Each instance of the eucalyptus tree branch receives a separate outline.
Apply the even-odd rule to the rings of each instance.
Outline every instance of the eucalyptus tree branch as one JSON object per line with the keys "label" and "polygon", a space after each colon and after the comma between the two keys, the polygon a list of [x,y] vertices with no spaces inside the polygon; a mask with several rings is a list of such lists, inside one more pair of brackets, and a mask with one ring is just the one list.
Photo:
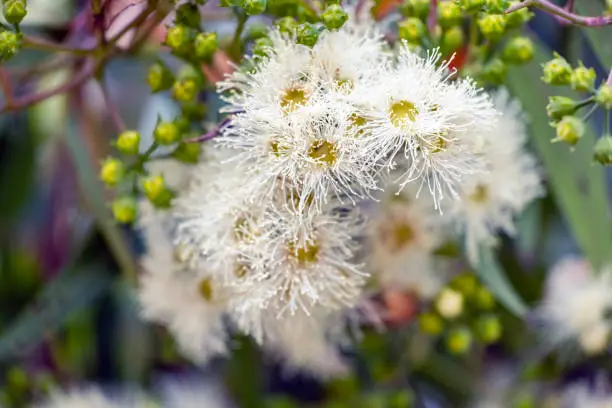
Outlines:
{"label": "eucalyptus tree branch", "polygon": [[560,7],[547,0],[526,0],[510,7],[504,12],[507,14],[529,6],[538,8],[560,18],[565,21],[581,26],[590,27],[595,27],[608,25],[612,25],[612,16],[581,16],[576,14],[572,11],[573,7],[573,1],[571,0],[568,3],[569,7]]}

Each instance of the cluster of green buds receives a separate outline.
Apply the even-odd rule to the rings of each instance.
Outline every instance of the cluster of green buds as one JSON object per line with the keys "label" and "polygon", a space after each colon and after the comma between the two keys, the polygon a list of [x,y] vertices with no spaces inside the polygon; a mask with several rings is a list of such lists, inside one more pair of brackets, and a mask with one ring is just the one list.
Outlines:
{"label": "cluster of green buds", "polygon": [[57,384],[54,377],[50,372],[44,371],[28,372],[23,367],[17,366],[10,366],[3,373],[3,386],[0,392],[0,405],[4,407],[27,406],[27,403],[31,400],[33,395],[39,396],[48,394]]}
{"label": "cluster of green buds", "polygon": [[378,389],[363,391],[368,388],[363,384],[361,384],[356,376],[353,375],[336,379],[330,381],[326,384],[327,392],[327,398],[324,404],[321,405],[326,408],[336,408],[349,406],[364,407],[412,408],[415,404],[415,396],[413,391],[409,388],[403,388],[398,390],[392,389]]}
{"label": "cluster of green buds", "polygon": [[27,14],[27,7],[26,0],[4,0],[2,3],[2,11],[5,19],[12,27],[12,29],[4,26],[0,26],[0,63],[7,61],[16,55],[21,48],[22,36],[20,30],[20,24]]}
{"label": "cluster of green buds", "polygon": [[473,273],[466,272],[456,276],[439,292],[430,309],[420,314],[418,321],[420,331],[442,341],[449,353],[459,355],[467,353],[475,341],[486,345],[497,342],[501,336],[502,326],[497,311],[497,306],[493,294],[485,286],[481,284]]}
{"label": "cluster of green buds", "polygon": [[[612,83],[603,81],[598,87],[596,83],[597,77],[594,69],[585,67],[581,61],[575,68],[559,54],[555,53],[553,59],[543,64],[543,75],[542,80],[549,85],[563,87],[568,87],[577,92],[588,94],[584,99],[578,100],[565,96],[550,96],[547,111],[551,124],[556,130],[556,137],[551,141],[566,143],[571,146],[575,145],[585,133],[586,127],[586,120],[599,108],[606,112],[605,118],[609,122],[609,114],[612,109]],[[604,165],[612,165],[612,136],[608,130],[604,135],[600,137],[593,150],[593,159]],[[588,108],[587,113],[581,118],[575,115],[583,108]]]}
{"label": "cluster of green buds", "polygon": [[200,1],[182,3],[176,10],[174,24],[168,28],[166,36],[165,43],[171,50],[174,55],[198,67],[201,63],[210,63],[218,47],[218,42],[216,34],[211,32],[207,32],[202,29],[199,6],[204,2]]}

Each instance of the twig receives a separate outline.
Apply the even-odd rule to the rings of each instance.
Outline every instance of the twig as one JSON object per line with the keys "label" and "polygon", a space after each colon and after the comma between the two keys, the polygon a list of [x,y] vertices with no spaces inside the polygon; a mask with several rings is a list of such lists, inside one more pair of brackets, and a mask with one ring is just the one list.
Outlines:
{"label": "twig", "polygon": [[96,51],[93,49],[87,49],[73,48],[62,44],[56,43],[40,38],[24,35],[22,41],[24,47],[41,50],[47,51],[58,52],[67,52],[78,55],[88,55]]}
{"label": "twig", "polygon": [[204,134],[195,138],[190,139],[183,141],[186,143],[199,143],[207,141],[212,139],[218,135],[222,129],[230,123],[231,119],[228,117],[221,121],[215,128]]}
{"label": "twig", "polygon": [[89,61],[73,78],[63,84],[52,89],[37,93],[23,96],[22,98],[13,99],[13,103],[9,104],[7,100],[6,105],[0,108],[0,113],[18,110],[38,103],[46,99],[59,94],[65,93],[82,84],[95,72],[96,66],[93,61]]}
{"label": "twig", "polygon": [[3,67],[0,67],[0,85],[2,88],[4,94],[6,106],[8,107],[12,107],[14,103],[12,86],[11,85],[10,79],[8,74]]}
{"label": "twig", "polygon": [[427,20],[427,24],[428,30],[430,33],[434,33],[437,23],[437,16],[438,0],[431,0],[429,12]]}
{"label": "twig", "polygon": [[[607,25],[612,25],[612,16],[601,16],[587,17],[578,15],[566,9],[556,5],[547,0],[526,0],[522,2],[515,4],[506,10],[505,13],[508,14],[517,10],[531,6],[541,9],[568,22],[578,25],[588,27],[595,27]],[[570,2],[572,6],[573,8],[573,3]]]}
{"label": "twig", "polygon": [[126,125],[119,112],[116,105],[112,100],[108,91],[108,89],[103,79],[99,79],[98,81],[106,106],[110,118],[114,124],[117,129],[119,133],[121,133],[126,130]]}
{"label": "twig", "polygon": [[574,8],[574,6],[575,0],[568,0],[568,1],[564,8],[569,12],[573,12]]}
{"label": "twig", "polygon": [[147,40],[151,34],[155,29],[166,17],[173,10],[172,7],[164,7],[157,10],[153,18],[147,21],[140,27],[141,29],[136,34],[132,42],[126,50],[128,52],[137,49],[141,46],[143,42]]}
{"label": "twig", "polygon": [[150,5],[149,5],[133,20],[111,38],[108,42],[113,45],[117,43],[128,31],[135,27],[139,26],[147,20],[150,15],[155,9]]}
{"label": "twig", "polygon": [[106,28],[108,28],[125,12],[131,8],[142,3],[147,0],[137,0],[139,1],[134,1],[126,5],[120,10],[117,12],[111,17],[109,19],[106,23]]}

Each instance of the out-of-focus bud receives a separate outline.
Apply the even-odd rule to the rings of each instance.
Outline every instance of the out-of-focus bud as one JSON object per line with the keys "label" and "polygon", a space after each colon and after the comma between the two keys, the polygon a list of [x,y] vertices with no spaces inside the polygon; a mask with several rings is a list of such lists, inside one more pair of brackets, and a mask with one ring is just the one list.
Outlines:
{"label": "out-of-focus bud", "polygon": [[603,83],[597,91],[595,96],[595,100],[599,105],[608,110],[612,109],[612,85],[605,83]]}
{"label": "out-of-focus bud", "polygon": [[580,62],[579,66],[573,70],[570,81],[572,89],[581,92],[588,92],[593,90],[596,78],[596,71],[592,68],[587,68]]}
{"label": "out-of-focus bud", "polygon": [[468,328],[460,326],[461,327],[452,328],[448,333],[445,340],[446,347],[449,352],[456,355],[461,355],[466,353],[470,349],[472,342],[473,338],[472,334]]}
{"label": "out-of-focus bud", "polygon": [[481,11],[484,6],[486,2],[486,0],[461,0],[461,6],[466,12],[471,13],[475,13]]}
{"label": "out-of-focus bud", "polygon": [[306,46],[311,47],[315,45],[317,41],[320,34],[320,29],[314,24],[306,22],[307,23],[300,24],[297,30],[297,42]]}
{"label": "out-of-focus bud", "polygon": [[463,29],[461,26],[454,26],[444,31],[441,41],[441,45],[440,45],[443,55],[449,55],[459,48],[463,45],[465,41],[465,37]]}
{"label": "out-of-focus bud", "polygon": [[178,80],[174,83],[173,90],[172,94],[176,101],[181,102],[190,102],[194,101],[199,91],[198,80],[192,77],[185,77]]}
{"label": "out-of-focus bud", "polygon": [[500,14],[504,12],[509,6],[509,4],[510,4],[508,0],[486,0],[486,9],[487,13],[492,14]]}
{"label": "out-of-focus bud", "polygon": [[583,121],[578,118],[574,116],[564,116],[556,125],[556,138],[551,141],[554,142],[564,142],[570,145],[575,145],[578,141],[584,134],[585,130],[585,126]]}
{"label": "out-of-focus bud", "polygon": [[299,26],[298,22],[292,17],[287,16],[278,19],[274,22],[276,26],[280,32],[291,35],[295,35]]}
{"label": "out-of-focus bud", "polygon": [[533,43],[531,39],[527,37],[515,37],[508,42],[505,47],[502,54],[503,59],[507,62],[513,64],[523,64],[529,62],[533,58],[534,54],[534,47]]}
{"label": "out-of-focus bud", "polygon": [[125,167],[122,161],[112,157],[108,157],[102,164],[100,172],[100,179],[108,186],[112,187],[118,184],[123,178],[125,174]]}
{"label": "out-of-focus bud", "polygon": [[495,42],[499,41],[502,38],[506,31],[506,16],[502,14],[488,14],[480,18],[477,22],[483,36],[488,40]]}
{"label": "out-of-focus bud", "polygon": [[493,84],[497,85],[501,84],[505,81],[507,74],[507,66],[501,59],[497,58],[492,58],[483,68],[481,75],[484,80]]}
{"label": "out-of-focus bud", "polygon": [[400,38],[414,44],[419,44],[423,38],[426,34],[426,27],[422,20],[418,18],[414,17],[409,17],[403,21],[398,24],[398,32]]}
{"label": "out-of-focus bud", "polygon": [[176,159],[184,163],[191,164],[197,163],[200,155],[201,149],[201,143],[179,143],[175,150],[173,151],[172,156]]}
{"label": "out-of-focus bud", "polygon": [[218,48],[218,41],[216,33],[212,32],[210,33],[198,33],[195,38],[194,45],[194,49],[196,57],[199,61],[208,62],[212,60],[214,54]]}
{"label": "out-of-focus bud", "polygon": [[448,319],[452,319],[458,317],[463,311],[464,298],[461,293],[449,288],[444,288],[441,292],[436,300],[436,308],[440,314],[442,316]]}
{"label": "out-of-focus bud", "polygon": [[612,165],[612,135],[606,134],[600,138],[595,145],[593,157],[595,161],[603,165],[609,166]]}
{"label": "out-of-focus bud", "polygon": [[272,41],[269,37],[262,37],[255,40],[253,46],[253,50],[252,50],[254,55],[262,56],[266,56],[273,46],[273,42]]}
{"label": "out-of-focus bud", "polygon": [[571,98],[562,96],[550,96],[549,99],[549,103],[546,108],[549,117],[555,122],[561,120],[565,116],[572,115],[579,109],[579,104]]}
{"label": "out-of-focus bud", "polygon": [[[525,7],[513,12],[506,15],[507,17],[506,21],[508,29],[512,29],[517,28],[528,22],[535,14],[529,10],[530,9]],[[519,2],[517,1],[513,1],[508,4],[508,8],[514,4]]]}
{"label": "out-of-focus bud", "polygon": [[193,48],[193,40],[195,35],[193,30],[188,27],[184,25],[176,25],[167,29],[166,39],[166,43],[172,50],[175,54],[180,55],[191,56]]}
{"label": "out-of-focus bud", "polygon": [[7,30],[2,30],[0,27],[0,62],[6,61],[10,59],[20,50],[21,46],[21,35]]}
{"label": "out-of-focus bud", "polygon": [[115,199],[112,203],[111,207],[113,215],[116,221],[125,224],[130,224],[134,222],[136,218],[137,214],[137,203],[135,198],[131,196],[124,196]]}
{"label": "out-of-focus bud", "polygon": [[487,344],[493,343],[499,340],[501,336],[502,330],[502,326],[499,318],[495,315],[486,315],[478,318],[476,322],[476,331],[478,336],[481,340]]}
{"label": "out-of-focus bud", "polygon": [[463,17],[462,13],[461,8],[458,4],[453,1],[444,1],[438,3],[438,22],[442,28],[449,28],[458,24],[461,23]]}
{"label": "out-of-focus bud", "polygon": [[348,15],[342,7],[338,4],[332,4],[327,7],[321,15],[322,20],[326,27],[331,30],[337,29],[341,28],[348,19]]}
{"label": "out-of-focus bud", "polygon": [[142,188],[149,201],[159,208],[168,208],[173,197],[172,192],[167,187],[164,177],[160,175],[146,177],[142,181]]}
{"label": "out-of-focus bud", "polygon": [[169,89],[174,82],[174,75],[166,65],[159,60],[149,67],[147,81],[153,93]]}
{"label": "out-of-focus bud", "polygon": [[434,313],[430,312],[426,312],[419,315],[418,320],[419,327],[422,332],[430,335],[435,336],[441,334],[444,328],[444,323],[441,317]]}
{"label": "out-of-focus bud", "polygon": [[161,145],[169,145],[178,142],[180,138],[180,132],[178,127],[175,123],[171,122],[160,122],[156,127],[153,135],[155,141]]}
{"label": "out-of-focus bud", "polygon": [[141,137],[139,132],[129,130],[131,131],[125,131],[119,135],[116,142],[116,146],[119,151],[125,154],[133,155],[138,153],[140,140]]}
{"label": "out-of-focus bud", "polygon": [[267,5],[267,0],[243,0],[243,7],[245,11],[248,15],[255,15],[263,13],[266,9]]}
{"label": "out-of-focus bud", "polygon": [[550,85],[566,85],[570,84],[572,72],[572,68],[566,60],[557,53],[553,53],[555,58],[547,62],[543,66],[543,75],[542,80],[546,83]]}
{"label": "out-of-focus bud", "polygon": [[184,3],[179,6],[176,10],[175,15],[175,24],[179,25],[183,25],[195,29],[200,29],[201,25],[201,17],[198,6],[194,4],[188,3]]}
{"label": "out-of-focus bud", "polygon": [[26,4],[26,0],[4,0],[3,5],[3,14],[7,22],[11,24],[16,25],[20,24],[27,14]]}

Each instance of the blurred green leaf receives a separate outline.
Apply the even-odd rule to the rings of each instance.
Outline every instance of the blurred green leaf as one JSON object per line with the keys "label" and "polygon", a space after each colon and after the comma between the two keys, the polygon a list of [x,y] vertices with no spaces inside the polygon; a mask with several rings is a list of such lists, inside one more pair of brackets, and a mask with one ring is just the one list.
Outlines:
{"label": "blurred green leaf", "polygon": [[[592,46],[595,53],[606,70],[612,67],[612,45],[609,43],[612,38],[612,26],[604,26],[602,27],[588,27],[581,30],[588,39]],[[602,15],[604,12],[603,2],[598,2],[593,0],[577,1],[575,7],[578,13],[583,15],[594,16]]]}
{"label": "blurred green leaf", "polygon": [[72,271],[65,272],[45,287],[33,304],[27,307],[0,336],[0,360],[18,357],[25,354],[44,340],[45,336],[58,330],[70,316],[88,305],[106,290],[112,281],[112,277],[107,273],[105,265],[100,263],[89,263],[81,266]]}
{"label": "blurred green leaf", "polygon": [[516,292],[508,280],[503,270],[495,258],[493,252],[489,247],[481,246],[479,250],[479,261],[476,268],[476,272],[483,281],[495,296],[498,301],[510,311],[518,316],[523,316],[527,313],[528,308],[524,302]]}
{"label": "blurred green leaf", "polygon": [[244,408],[261,408],[265,406],[263,395],[263,380],[261,375],[260,358],[257,348],[252,340],[244,336],[240,336],[235,339],[236,346],[233,350],[231,359],[228,362],[225,376],[227,385],[238,406]]}
{"label": "blurred green leaf", "polygon": [[529,116],[531,139],[544,165],[549,186],[579,246],[590,261],[597,267],[612,258],[612,238],[607,203],[604,170],[592,161],[592,150],[596,139],[590,127],[573,151],[565,144],[551,142],[555,135],[555,131],[550,125],[545,109],[549,95],[567,95],[563,88],[548,86],[541,81],[541,64],[552,58],[552,54],[537,44],[534,60],[530,64],[510,71],[508,85],[511,91],[521,102],[524,110]]}

